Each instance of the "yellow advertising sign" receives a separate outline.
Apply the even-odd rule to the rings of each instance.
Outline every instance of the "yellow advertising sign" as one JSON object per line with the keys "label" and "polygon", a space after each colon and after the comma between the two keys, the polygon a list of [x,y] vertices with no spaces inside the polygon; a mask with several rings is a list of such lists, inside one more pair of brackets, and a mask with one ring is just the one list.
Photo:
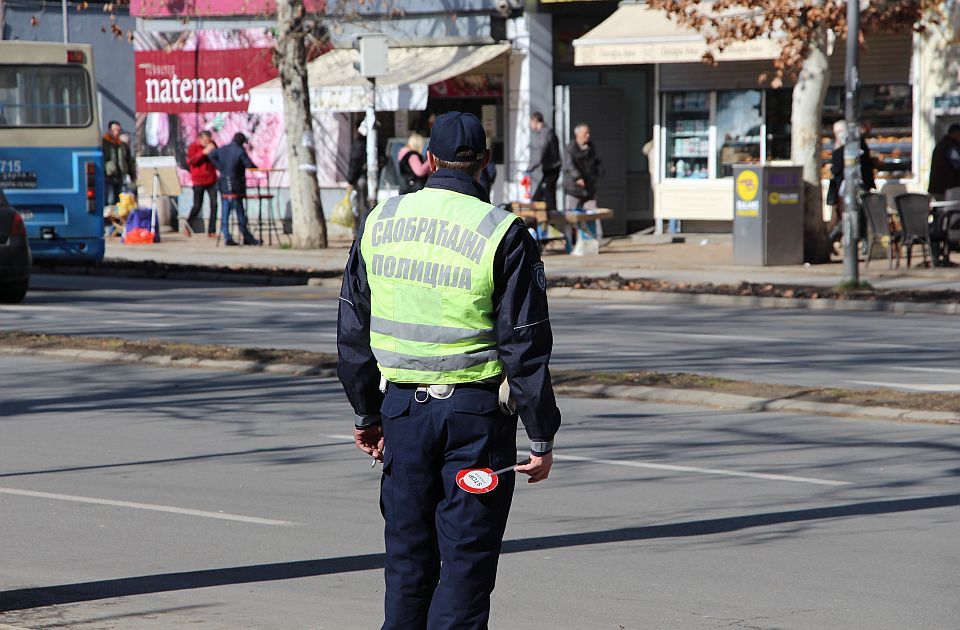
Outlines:
{"label": "yellow advertising sign", "polygon": [[759,177],[754,171],[743,171],[736,177],[736,190],[739,199],[745,201],[751,201],[755,199],[759,191]]}

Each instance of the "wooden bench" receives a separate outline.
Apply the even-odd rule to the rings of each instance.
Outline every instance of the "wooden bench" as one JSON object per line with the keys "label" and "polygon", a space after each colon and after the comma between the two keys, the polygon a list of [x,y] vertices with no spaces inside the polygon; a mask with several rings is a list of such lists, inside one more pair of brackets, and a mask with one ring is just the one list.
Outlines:
{"label": "wooden bench", "polygon": [[[535,222],[535,230],[537,238],[541,243],[561,238],[549,236],[549,227],[552,226],[562,232],[565,240],[567,253],[578,255],[596,253],[602,236],[601,220],[613,218],[614,214],[613,210],[605,208],[593,210],[573,210],[549,212],[544,201],[535,202],[513,202],[511,206],[515,214]],[[594,240],[598,246],[584,248],[584,244]],[[577,237],[574,242],[574,233]]]}

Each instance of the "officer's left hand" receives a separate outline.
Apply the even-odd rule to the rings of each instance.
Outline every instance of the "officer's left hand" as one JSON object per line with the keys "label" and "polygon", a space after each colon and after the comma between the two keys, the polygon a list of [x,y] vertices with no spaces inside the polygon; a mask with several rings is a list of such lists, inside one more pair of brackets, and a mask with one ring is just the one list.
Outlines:
{"label": "officer's left hand", "polygon": [[382,425],[376,424],[360,429],[355,427],[354,434],[355,444],[360,450],[381,462],[383,461],[383,457],[384,441]]}
{"label": "officer's left hand", "polygon": [[544,480],[548,477],[553,461],[553,456],[552,451],[542,456],[537,456],[531,453],[529,457],[529,463],[523,465],[519,465],[514,468],[515,472],[526,474],[530,476],[528,483],[535,483]]}

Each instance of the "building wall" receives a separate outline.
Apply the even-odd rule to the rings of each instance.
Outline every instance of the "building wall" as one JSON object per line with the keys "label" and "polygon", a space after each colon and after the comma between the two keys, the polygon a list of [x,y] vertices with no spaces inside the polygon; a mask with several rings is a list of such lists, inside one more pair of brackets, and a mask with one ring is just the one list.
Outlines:
{"label": "building wall", "polygon": [[528,12],[521,17],[511,21],[508,32],[515,51],[510,57],[509,80],[507,96],[508,118],[508,137],[510,145],[507,150],[502,181],[503,189],[506,199],[517,200],[522,198],[519,183],[521,172],[527,168],[530,160],[530,139],[529,116],[534,111],[542,112],[546,120],[551,121],[553,117],[552,19],[550,15]]}
{"label": "building wall", "polygon": [[[125,129],[134,129],[134,110],[133,47],[126,37],[117,38],[110,32],[110,16],[95,5],[80,13],[72,3],[68,10],[68,28],[70,41],[91,44],[93,49],[101,118],[104,125],[111,120],[119,120]],[[59,2],[29,3],[22,0],[2,3],[4,13],[2,39],[30,41],[63,41],[63,30]],[[116,13],[116,25],[126,33],[133,29],[134,21],[122,6]],[[37,16],[38,24],[32,27],[31,19]]]}

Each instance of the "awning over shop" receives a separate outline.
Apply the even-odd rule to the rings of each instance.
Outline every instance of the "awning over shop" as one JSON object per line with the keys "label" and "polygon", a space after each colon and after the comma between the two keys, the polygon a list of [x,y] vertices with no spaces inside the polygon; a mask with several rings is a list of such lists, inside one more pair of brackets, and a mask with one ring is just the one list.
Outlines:
{"label": "awning over shop", "polygon": [[[574,42],[574,58],[576,66],[672,63],[700,61],[708,48],[702,35],[694,30],[682,27],[668,17],[665,11],[650,9],[644,4],[623,4],[606,20]],[[759,39],[748,42],[737,43],[727,48],[717,56],[718,60],[731,61],[777,58],[782,47],[776,42],[768,39]]]}
{"label": "awning over shop", "polygon": [[[509,43],[470,46],[406,47],[390,48],[388,54],[389,74],[376,79],[376,109],[381,111],[426,110],[429,86],[463,74],[483,72],[484,66],[510,50]],[[359,61],[359,52],[353,49],[335,49],[308,63],[308,80],[312,109],[319,110],[349,112],[363,111],[370,103],[370,82],[358,73],[354,63]],[[279,79],[274,79],[250,90],[249,112],[282,112],[282,97]]]}

